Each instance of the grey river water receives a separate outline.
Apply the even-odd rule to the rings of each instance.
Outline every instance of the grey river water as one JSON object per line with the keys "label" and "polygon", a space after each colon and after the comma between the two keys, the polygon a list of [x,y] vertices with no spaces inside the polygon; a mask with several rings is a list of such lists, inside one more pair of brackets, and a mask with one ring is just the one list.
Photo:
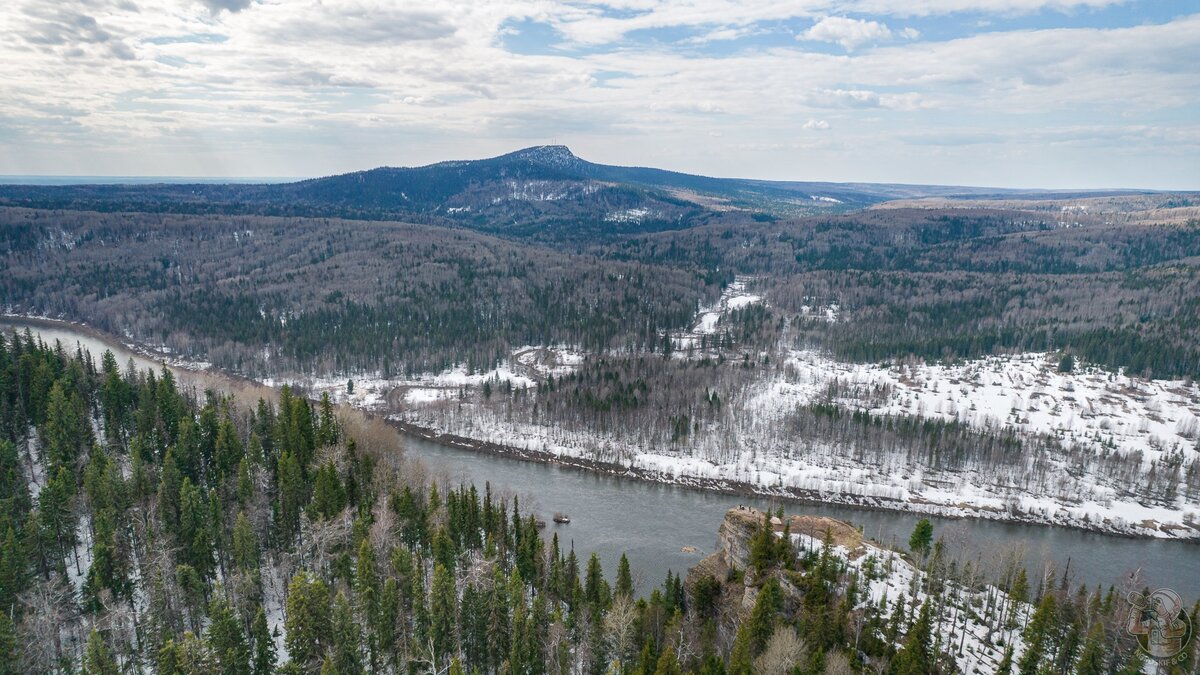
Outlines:
{"label": "grey river water", "polygon": [[[768,499],[724,494],[623,478],[549,464],[543,464],[439,445],[419,438],[401,436],[407,455],[423,460],[435,473],[455,482],[473,482],[481,489],[489,481],[495,491],[520,495],[523,512],[534,511],[548,521],[555,510],[569,513],[573,522],[563,526],[548,522],[546,535],[557,532],[564,548],[573,544],[581,557],[597,551],[608,575],[614,574],[621,553],[628,555],[641,591],[661,583],[668,570],[682,572],[713,550],[724,512],[740,503],[768,507]],[[1051,560],[1061,572],[1068,560],[1074,581],[1107,587],[1140,570],[1141,583],[1152,588],[1163,586],[1177,590],[1189,605],[1200,596],[1200,544],[1194,542],[1125,538],[1058,527],[969,519],[932,518],[936,535],[976,552],[986,564],[1000,559],[1002,550],[1023,544],[1032,579]],[[860,525],[868,536],[884,543],[905,544],[919,516],[913,514],[821,504],[786,502],[786,512],[833,516]],[[98,359],[105,349],[112,349],[122,367],[133,354],[120,345],[65,327],[33,326],[29,328],[48,342],[61,341],[66,349],[80,345]],[[158,364],[138,355],[134,358],[140,368]],[[697,553],[684,553],[683,547],[695,547]],[[26,326],[15,319],[6,324]]]}

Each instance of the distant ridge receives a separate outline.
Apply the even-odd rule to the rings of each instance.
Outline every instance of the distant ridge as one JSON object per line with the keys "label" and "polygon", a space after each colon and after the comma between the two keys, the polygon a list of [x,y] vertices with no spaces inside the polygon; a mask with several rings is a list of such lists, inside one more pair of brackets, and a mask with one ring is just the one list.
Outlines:
{"label": "distant ridge", "polygon": [[484,159],[445,161],[418,167],[383,167],[323,177],[277,183],[254,180],[213,182],[199,179],[132,179],[124,184],[108,178],[89,183],[48,184],[41,182],[0,185],[0,205],[86,210],[308,216],[410,220],[448,224],[523,238],[571,239],[635,232],[690,228],[737,212],[772,218],[853,211],[890,200],[924,198],[1016,199],[1075,198],[1151,191],[1062,191],[889,184],[777,181],[702,176],[654,168],[597,164],[578,157],[565,145],[539,145]]}

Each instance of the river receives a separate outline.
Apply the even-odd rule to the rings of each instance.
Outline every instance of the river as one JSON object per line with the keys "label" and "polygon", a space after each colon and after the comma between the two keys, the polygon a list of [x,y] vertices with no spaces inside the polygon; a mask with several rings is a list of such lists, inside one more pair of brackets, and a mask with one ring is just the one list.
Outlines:
{"label": "river", "polygon": [[[625,478],[444,446],[419,438],[397,434],[409,457],[420,458],[434,473],[455,482],[473,482],[481,489],[489,481],[495,491],[520,495],[524,512],[534,511],[547,520],[546,536],[556,531],[564,548],[573,544],[581,557],[597,551],[608,575],[614,574],[621,553],[627,553],[641,592],[662,582],[668,570],[683,572],[715,547],[717,530],[727,509],[742,504],[770,507],[767,498],[745,497]],[[931,518],[937,536],[943,536],[957,548],[975,551],[986,564],[1000,559],[1002,550],[1023,545],[1032,579],[1036,579],[1047,562],[1054,562],[1060,574],[1068,562],[1075,583],[1085,582],[1092,586],[1117,584],[1132,572],[1140,571],[1142,586],[1174,588],[1190,604],[1200,597],[1200,545],[1194,542],[1118,537],[1059,527],[972,519]],[[919,517],[908,513],[789,501],[784,505],[787,512],[831,516],[859,525],[870,538],[903,546]],[[136,354],[107,337],[59,324],[51,326],[6,319],[0,325],[26,327],[49,343],[57,340],[70,349],[80,346],[97,357],[110,348],[123,366],[132,357],[139,367],[161,367],[161,363]],[[560,526],[548,521],[556,510],[570,514],[572,523]],[[189,372],[173,368],[186,381]],[[697,549],[695,553],[684,552],[685,546]]]}

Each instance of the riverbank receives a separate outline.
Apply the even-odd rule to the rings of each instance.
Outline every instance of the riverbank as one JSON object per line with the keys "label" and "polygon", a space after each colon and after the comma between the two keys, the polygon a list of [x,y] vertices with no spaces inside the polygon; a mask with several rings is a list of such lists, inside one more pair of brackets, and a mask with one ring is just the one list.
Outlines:
{"label": "riverbank", "polygon": [[1034,526],[1063,528],[1111,536],[1139,539],[1163,539],[1200,543],[1200,530],[1156,529],[1149,526],[1122,527],[1114,523],[1096,523],[1086,526],[1076,521],[994,509],[962,507],[948,507],[930,502],[911,501],[842,493],[821,492],[786,486],[764,486],[742,481],[682,475],[672,475],[646,468],[465,437],[405,421],[394,415],[384,417],[388,424],[407,435],[458,450],[485,453],[522,461],[545,463],[613,476],[714,492],[722,494],[782,500],[811,505],[834,505],[851,508],[933,516],[955,520],[983,520]]}
{"label": "riverbank", "polygon": [[[898,512],[956,519],[973,519],[1041,526],[1061,527],[1113,536],[1200,541],[1200,527],[1176,525],[1162,527],[1156,522],[1119,522],[1108,519],[1084,522],[1074,518],[1064,517],[1057,510],[1051,513],[1026,512],[1010,508],[988,507],[963,501],[952,505],[917,498],[903,499],[833,490],[812,490],[780,484],[767,485],[722,477],[714,478],[661,468],[664,464],[641,466],[633,462],[609,462],[575,453],[537,449],[532,441],[523,446],[454,433],[392,415],[355,407],[357,413],[382,419],[404,434],[459,450],[483,453],[529,462],[547,463],[612,476],[724,494],[784,500],[813,505],[836,505],[860,509]],[[218,386],[252,402],[260,397],[272,397],[276,389],[269,385],[198,362],[173,357],[144,344],[130,343],[90,326],[43,317],[4,315],[0,322],[12,325],[25,325],[78,333],[109,347],[118,346],[158,365],[170,366],[176,373],[185,373],[203,388]]]}

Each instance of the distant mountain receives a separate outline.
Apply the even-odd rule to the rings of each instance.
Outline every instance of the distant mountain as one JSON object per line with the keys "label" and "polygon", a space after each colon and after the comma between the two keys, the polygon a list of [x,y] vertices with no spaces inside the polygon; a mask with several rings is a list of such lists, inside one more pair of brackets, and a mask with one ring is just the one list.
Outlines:
{"label": "distant mountain", "polygon": [[846,212],[889,200],[928,197],[1035,197],[1057,193],[967,187],[811,182],[785,182],[700,176],[652,168],[603,165],[582,160],[561,144],[528,148],[489,159],[443,162],[421,167],[385,167],[333,176],[278,184],[193,183],[56,185],[0,185],[0,204],[85,210],[331,216],[365,219],[396,219],[449,224],[522,238],[571,240],[693,227],[730,214],[762,213],[767,217]]}

